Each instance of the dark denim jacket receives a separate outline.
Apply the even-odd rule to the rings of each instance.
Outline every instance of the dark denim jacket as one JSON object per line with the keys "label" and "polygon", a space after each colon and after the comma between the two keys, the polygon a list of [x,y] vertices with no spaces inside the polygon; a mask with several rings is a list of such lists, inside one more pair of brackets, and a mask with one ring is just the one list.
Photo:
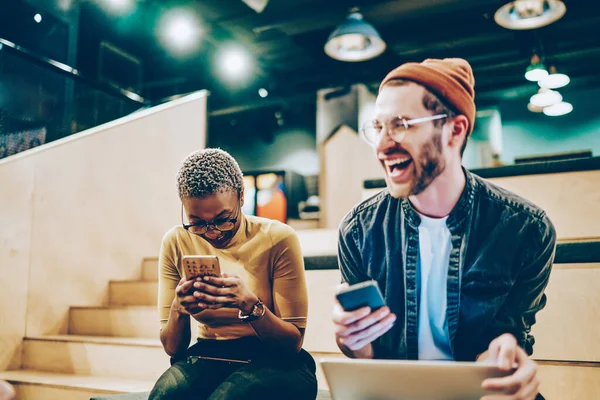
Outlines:
{"label": "dark denim jacket", "polygon": [[[526,200],[466,171],[466,186],[457,204],[447,219],[447,225],[451,233],[452,247],[448,271],[446,316],[454,360],[471,361],[488,348],[490,341],[504,333],[512,333],[528,354],[532,354],[534,339],[530,332],[537,312],[544,307],[546,299],[543,293],[548,281],[554,256],[556,237],[555,229],[544,212]],[[394,327],[373,343],[375,358],[402,359],[418,359],[418,325],[417,266],[420,218],[407,199],[395,199],[385,190],[353,208],[341,223],[338,254],[343,280],[352,284],[370,279],[377,281],[391,310],[397,317]]]}

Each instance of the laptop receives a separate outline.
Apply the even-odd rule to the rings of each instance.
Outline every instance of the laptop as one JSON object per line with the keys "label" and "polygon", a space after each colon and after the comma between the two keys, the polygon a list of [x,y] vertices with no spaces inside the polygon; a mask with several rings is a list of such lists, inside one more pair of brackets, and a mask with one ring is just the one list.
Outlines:
{"label": "laptop", "polygon": [[470,362],[427,361],[379,360],[368,360],[346,359],[337,358],[320,360],[333,400],[479,400],[483,395],[491,393],[481,389],[481,384],[486,378],[509,376],[513,371],[500,371],[494,366]]}

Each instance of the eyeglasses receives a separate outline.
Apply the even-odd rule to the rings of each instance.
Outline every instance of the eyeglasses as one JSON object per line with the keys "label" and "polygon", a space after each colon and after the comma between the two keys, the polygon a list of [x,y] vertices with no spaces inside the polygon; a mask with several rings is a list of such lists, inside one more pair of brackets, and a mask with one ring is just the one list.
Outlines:
{"label": "eyeglasses", "polygon": [[193,224],[184,224],[184,217],[183,204],[181,207],[181,214],[182,224],[185,229],[190,232],[197,235],[202,235],[211,230],[216,230],[220,232],[225,232],[233,230],[237,222],[239,215],[239,208],[237,214],[234,218],[218,220],[211,223],[207,223],[206,221],[200,221]]}
{"label": "eyeglasses", "polygon": [[[398,143],[402,141],[411,126],[417,124],[425,122],[447,118],[448,114],[439,114],[437,115],[430,116],[409,120],[402,117],[396,117],[388,119],[385,123],[387,129],[387,133],[391,139]],[[366,141],[369,145],[374,146],[377,144],[383,130],[384,123],[376,120],[366,122],[361,128],[360,131],[361,138]]]}

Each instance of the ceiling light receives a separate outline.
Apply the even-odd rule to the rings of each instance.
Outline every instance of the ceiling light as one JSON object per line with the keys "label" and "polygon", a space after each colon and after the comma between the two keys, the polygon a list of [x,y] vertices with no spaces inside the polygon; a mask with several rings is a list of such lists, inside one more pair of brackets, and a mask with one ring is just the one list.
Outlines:
{"label": "ceiling light", "polygon": [[132,10],[134,5],[133,0],[105,0],[107,8],[113,13],[122,15],[126,14]]}
{"label": "ceiling light", "polygon": [[41,14],[38,13],[34,15],[34,21],[37,23],[41,23],[42,19],[42,18]]}
{"label": "ceiling light", "polygon": [[355,62],[368,60],[377,57],[385,51],[386,45],[374,27],[363,20],[362,14],[356,12],[350,14],[344,23],[337,27],[331,34],[324,48],[326,54],[335,59],[343,61]]}
{"label": "ceiling light", "polygon": [[265,88],[260,88],[262,89],[259,89],[258,93],[261,98],[265,98],[267,97],[269,93],[268,92]]}
{"label": "ceiling light", "polygon": [[165,46],[177,53],[182,54],[188,53],[197,48],[200,42],[201,29],[197,20],[191,11],[183,8],[168,10],[161,18],[158,25],[159,35]]}
{"label": "ceiling light", "polygon": [[250,75],[252,61],[247,51],[241,47],[233,44],[232,46],[226,47],[220,50],[217,61],[218,70],[225,79],[232,81],[239,80]]}
{"label": "ceiling light", "polygon": [[555,66],[551,66],[549,71],[549,75],[539,80],[538,83],[540,87],[551,89],[555,89],[563,87],[570,83],[570,79],[568,75],[560,73],[557,73]]}
{"label": "ceiling light", "polygon": [[544,109],[544,107],[540,107],[535,105],[531,103],[528,103],[527,107],[529,111],[536,113],[541,113]]}
{"label": "ceiling light", "polygon": [[516,0],[503,6],[496,11],[494,18],[497,24],[505,28],[515,30],[526,30],[539,28],[550,24],[562,18],[566,11],[566,5],[560,0]]}
{"label": "ceiling light", "polygon": [[535,82],[548,76],[548,72],[545,66],[541,62],[539,56],[534,54],[531,59],[531,64],[527,67],[525,77],[527,80]]}
{"label": "ceiling light", "polygon": [[560,102],[549,107],[545,107],[543,111],[545,115],[550,116],[560,116],[565,115],[569,113],[573,110],[573,105],[567,102]]}
{"label": "ceiling light", "polygon": [[262,13],[266,7],[269,1],[270,0],[242,0],[245,4],[251,8],[257,13]]}
{"label": "ceiling light", "polygon": [[549,89],[541,88],[537,94],[533,95],[530,99],[530,103],[535,106],[540,107],[547,107],[558,103],[562,101],[562,96],[559,92]]}

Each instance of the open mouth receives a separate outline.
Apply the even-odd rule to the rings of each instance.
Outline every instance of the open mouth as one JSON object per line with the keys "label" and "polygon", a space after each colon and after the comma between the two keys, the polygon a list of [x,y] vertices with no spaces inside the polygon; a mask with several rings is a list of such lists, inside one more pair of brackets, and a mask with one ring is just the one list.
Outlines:
{"label": "open mouth", "polygon": [[409,168],[413,162],[413,158],[406,156],[405,157],[393,159],[385,160],[384,161],[388,175],[393,180],[399,179],[404,177]]}

